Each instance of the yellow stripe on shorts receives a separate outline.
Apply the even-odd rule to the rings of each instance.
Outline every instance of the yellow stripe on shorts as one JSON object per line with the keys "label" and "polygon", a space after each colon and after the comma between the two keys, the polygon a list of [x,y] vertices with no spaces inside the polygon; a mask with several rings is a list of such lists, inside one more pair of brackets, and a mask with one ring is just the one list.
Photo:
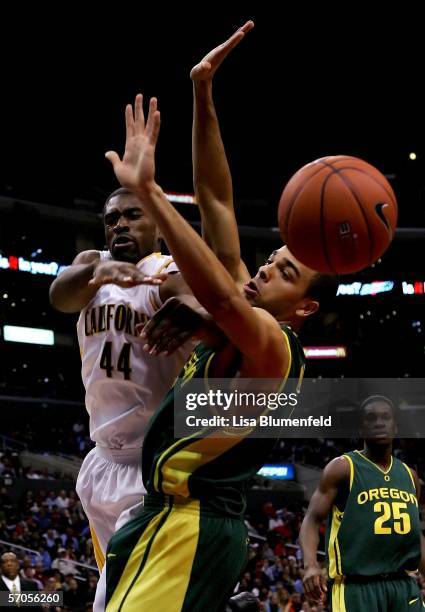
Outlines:
{"label": "yellow stripe on shorts", "polygon": [[99,572],[101,572],[105,564],[105,557],[101,547],[96,533],[94,529],[89,522],[89,526],[91,534],[93,544],[94,554],[97,566],[98,566]]}
{"label": "yellow stripe on shorts", "polygon": [[[106,609],[106,612],[140,612],[145,610],[151,612],[180,612],[183,606],[198,545],[200,528],[200,501],[191,499],[181,505],[176,504],[152,541],[152,536],[159,521],[164,516],[163,511],[150,522],[130,557],[124,574]],[[143,559],[147,544],[151,545],[145,565],[132,586],[131,583]]]}
{"label": "yellow stripe on shorts", "polygon": [[337,581],[333,584],[332,591],[332,612],[346,612],[345,599],[345,586],[344,582]]}
{"label": "yellow stripe on shorts", "polygon": [[[165,508],[150,521],[134,548],[128,560],[123,573],[119,582],[106,608],[106,612],[118,612],[121,606],[122,602],[134,579],[137,573],[148,545],[157,528],[164,516],[169,510],[168,503]],[[126,612],[130,612],[130,608],[127,607],[127,601],[124,603]],[[137,609],[140,610],[140,601]]]}

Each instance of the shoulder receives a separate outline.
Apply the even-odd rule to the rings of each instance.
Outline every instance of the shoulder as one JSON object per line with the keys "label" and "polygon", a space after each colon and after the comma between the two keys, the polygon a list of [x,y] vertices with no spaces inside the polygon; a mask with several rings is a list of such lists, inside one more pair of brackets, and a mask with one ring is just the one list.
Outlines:
{"label": "shoulder", "polygon": [[172,257],[168,255],[164,255],[159,252],[153,252],[142,259],[137,263],[137,267],[141,270],[146,274],[158,274],[162,272],[167,272],[171,270],[175,271],[176,267],[172,258]]}
{"label": "shoulder", "polygon": [[[297,358],[304,353],[297,337],[288,327],[280,325],[278,321],[267,311],[261,308],[253,308],[257,320],[263,331],[261,335],[263,340],[256,353],[255,360],[244,358],[244,375],[250,376],[276,378],[286,378],[290,375],[298,376],[301,367],[305,361]],[[298,368],[292,367],[298,364]]]}
{"label": "shoulder", "polygon": [[329,462],[326,466],[323,471],[322,480],[325,479],[331,484],[337,485],[341,483],[350,479],[352,472],[352,466],[351,459],[349,455],[342,455],[335,458]]}
{"label": "shoulder", "polygon": [[411,479],[415,489],[416,489],[417,495],[419,498],[421,487],[421,482],[418,475],[416,471],[405,463],[395,458],[393,458],[393,460],[400,463],[401,467],[407,471]]}
{"label": "shoulder", "polygon": [[83,251],[76,256],[71,265],[84,264],[93,263],[101,258],[101,252],[97,250],[87,250]]}

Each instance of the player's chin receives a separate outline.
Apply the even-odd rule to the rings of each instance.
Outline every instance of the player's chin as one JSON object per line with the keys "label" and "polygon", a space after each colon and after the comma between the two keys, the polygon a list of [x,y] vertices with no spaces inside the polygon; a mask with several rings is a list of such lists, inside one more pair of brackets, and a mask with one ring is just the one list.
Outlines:
{"label": "player's chin", "polygon": [[141,258],[139,253],[132,245],[124,249],[122,248],[112,248],[112,256],[114,260],[129,263],[137,263]]}
{"label": "player's chin", "polygon": [[371,436],[366,439],[368,443],[376,445],[387,445],[393,442],[395,435],[391,436],[390,434],[386,433],[384,434],[376,434]]}

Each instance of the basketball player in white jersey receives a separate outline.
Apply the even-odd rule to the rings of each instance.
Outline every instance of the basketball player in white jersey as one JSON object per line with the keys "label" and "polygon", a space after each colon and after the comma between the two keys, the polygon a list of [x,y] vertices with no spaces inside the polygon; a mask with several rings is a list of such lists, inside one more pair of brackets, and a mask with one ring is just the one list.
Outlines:
{"label": "basketball player in white jersey", "polygon": [[127,190],[121,188],[110,195],[104,206],[104,223],[108,251],[86,251],[79,254],[71,265],[53,283],[50,290],[50,299],[53,306],[64,313],[80,312],[77,329],[82,362],[82,376],[86,392],[86,405],[90,419],[90,437],[97,445],[85,458],[77,480],[77,492],[90,522],[96,559],[101,573],[96,596],[94,610],[98,612],[104,609],[105,576],[103,571],[107,544],[112,534],[139,510],[143,503],[144,489],[140,470],[142,441],[147,422],[172,384],[193,347],[188,345],[169,356],[155,356],[154,351],[144,352],[144,342],[137,336],[136,325],[146,322],[168,297],[188,292],[180,274],[169,274],[178,270],[170,257],[159,253],[159,235],[155,224],[145,215],[142,203]]}

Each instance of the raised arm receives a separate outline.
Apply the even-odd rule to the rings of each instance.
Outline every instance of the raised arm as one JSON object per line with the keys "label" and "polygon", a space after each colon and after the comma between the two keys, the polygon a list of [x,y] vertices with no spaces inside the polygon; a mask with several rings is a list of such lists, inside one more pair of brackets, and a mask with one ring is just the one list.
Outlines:
{"label": "raised arm", "polygon": [[248,21],[227,40],[207,54],[192,70],[190,74],[193,84],[193,94],[194,98],[192,144],[194,189],[201,216],[204,239],[237,283],[244,283],[250,279],[250,275],[241,259],[239,236],[234,210],[232,180],[212,95],[212,86],[213,76],[225,58],[254,26],[253,21]]}
{"label": "raised arm", "polygon": [[142,98],[140,94],[136,98],[134,113],[130,104],[126,109],[127,134],[125,151],[122,161],[116,152],[109,152],[105,155],[111,162],[119,182],[140,197],[159,228],[185,280],[200,303],[213,317],[226,336],[243,355],[247,372],[251,371],[253,376],[280,378],[287,368],[290,356],[277,321],[268,313],[260,309],[253,309],[240,291],[236,283],[211,250],[168,201],[162,190],[155,182],[155,149],[160,127],[160,116],[155,98],[151,98],[148,119],[145,127]]}
{"label": "raised arm", "polygon": [[340,487],[350,481],[350,471],[348,461],[343,457],[338,457],[330,462],[323,471],[318,487],[312,497],[300,531],[300,542],[303,554],[305,573],[303,579],[305,591],[309,599],[316,602],[323,602],[327,590],[321,567],[317,559],[317,553],[320,537],[319,530],[324,520],[328,517],[336,500]]}

